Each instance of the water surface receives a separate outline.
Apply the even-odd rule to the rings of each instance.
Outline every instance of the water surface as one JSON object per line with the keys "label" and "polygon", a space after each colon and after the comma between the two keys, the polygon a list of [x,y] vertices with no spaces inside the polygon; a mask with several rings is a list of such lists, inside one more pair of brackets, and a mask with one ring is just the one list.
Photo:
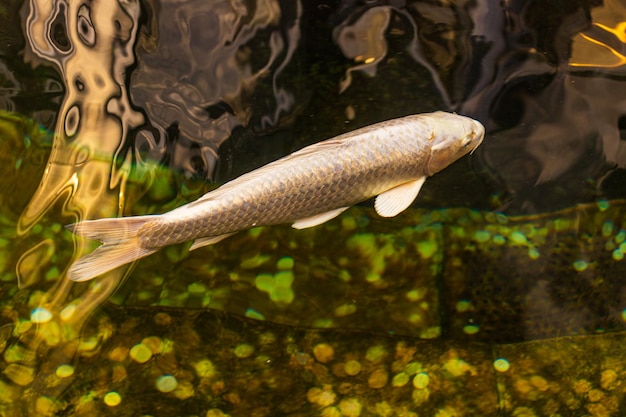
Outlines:
{"label": "water surface", "polygon": [[[346,416],[479,415],[622,415],[625,370],[622,349],[626,318],[624,188],[626,157],[624,137],[624,6],[619,2],[454,1],[316,2],[286,1],[28,1],[7,1],[0,8],[0,153],[2,160],[0,223],[0,415],[53,415]],[[310,144],[381,120],[435,110],[453,111],[476,118],[488,128],[480,149],[429,180],[411,210],[393,219],[380,219],[366,203],[319,227],[297,232],[288,226],[255,229],[190,254],[182,244],[88,283],[71,283],[63,275],[70,262],[93,248],[93,243],[75,239],[63,226],[79,219],[163,212],[192,200],[225,181]]]}

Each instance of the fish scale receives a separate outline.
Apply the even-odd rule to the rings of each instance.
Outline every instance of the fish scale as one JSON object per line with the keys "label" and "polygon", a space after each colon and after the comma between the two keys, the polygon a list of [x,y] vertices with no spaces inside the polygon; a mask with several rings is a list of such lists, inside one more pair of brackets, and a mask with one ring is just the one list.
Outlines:
{"label": "fish scale", "polygon": [[72,280],[83,281],[127,263],[149,255],[166,246],[193,240],[192,249],[215,243],[232,234],[252,227],[291,223],[296,228],[312,227],[333,218],[352,205],[376,196],[375,209],[381,216],[392,217],[409,207],[417,195],[426,177],[440,171],[459,158],[474,150],[483,141],[484,129],[480,123],[467,117],[441,112],[435,112],[396,119],[365,127],[307,147],[286,157],[243,175],[206,194],[197,200],[162,215],[81,221],[73,226],[73,232],[104,243],[93,252],[77,261],[68,269],[68,275]]}
{"label": "fish scale", "polygon": [[[403,130],[388,140],[383,141],[366,134],[346,136],[342,145],[334,154],[320,154],[299,158],[294,158],[277,170],[268,171],[266,176],[255,176],[236,190],[240,198],[224,198],[225,201],[207,201],[204,206],[182,220],[165,216],[162,220],[147,224],[139,232],[142,247],[153,248],[184,242],[204,236],[216,236],[235,232],[252,227],[292,222],[331,209],[353,205],[386,190],[391,186],[410,181],[420,174],[418,168],[426,159],[428,146],[411,139],[412,130],[403,129],[398,123],[380,127],[389,130]],[[336,166],[341,167],[339,175]],[[281,192],[282,187],[289,191]],[[261,205],[268,209],[262,210]]]}

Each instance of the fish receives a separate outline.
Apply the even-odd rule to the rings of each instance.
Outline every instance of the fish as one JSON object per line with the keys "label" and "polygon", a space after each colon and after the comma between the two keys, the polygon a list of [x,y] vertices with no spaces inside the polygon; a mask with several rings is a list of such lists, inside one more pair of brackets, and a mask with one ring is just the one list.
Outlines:
{"label": "fish", "polygon": [[164,247],[194,240],[190,250],[217,243],[238,232],[258,226],[268,226],[291,223],[295,230],[314,227],[334,218],[353,205],[375,197],[374,208],[381,217],[393,217],[407,209],[416,198],[426,179],[477,148],[484,139],[484,127],[480,122],[461,115],[439,111],[433,113],[417,114],[373,124],[306,147],[228,182],[194,201],[162,214],[84,220],[66,227],[81,237],[100,241],[102,245],[89,254],[74,261],[67,270],[67,277],[74,281],[85,281],[152,254]]}

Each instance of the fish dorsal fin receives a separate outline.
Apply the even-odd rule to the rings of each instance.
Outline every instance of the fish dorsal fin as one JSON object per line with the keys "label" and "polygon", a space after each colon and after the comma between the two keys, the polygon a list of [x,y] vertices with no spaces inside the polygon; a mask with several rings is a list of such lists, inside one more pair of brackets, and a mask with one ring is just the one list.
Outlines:
{"label": "fish dorsal fin", "polygon": [[299,220],[293,223],[292,227],[296,229],[303,229],[313,227],[324,223],[329,220],[338,216],[344,211],[348,209],[348,207],[344,207],[336,209],[330,211],[319,214],[302,219]]}
{"label": "fish dorsal fin", "polygon": [[397,186],[378,195],[375,201],[375,209],[378,214],[383,217],[393,217],[397,215],[408,208],[416,198],[421,188],[425,181],[426,177],[425,176],[417,179]]}
{"label": "fish dorsal fin", "polygon": [[222,235],[207,237],[195,239],[193,244],[188,250],[191,251],[197,249],[201,247],[208,246],[219,242],[233,235],[235,233],[230,233]]}
{"label": "fish dorsal fin", "polygon": [[300,159],[316,153],[324,151],[328,152],[338,148],[353,136],[350,132],[335,138],[330,139],[307,146],[289,155],[240,176],[230,181],[218,188],[207,193],[196,200],[181,207],[190,208],[210,200],[216,200],[231,192],[236,191],[237,187],[247,182],[253,181],[280,170],[286,165],[291,164]]}
{"label": "fish dorsal fin", "polygon": [[300,157],[335,148],[341,145],[346,142],[344,135],[343,135],[336,138],[330,139],[312,144],[301,149],[289,155],[284,158],[285,159],[293,157]]}

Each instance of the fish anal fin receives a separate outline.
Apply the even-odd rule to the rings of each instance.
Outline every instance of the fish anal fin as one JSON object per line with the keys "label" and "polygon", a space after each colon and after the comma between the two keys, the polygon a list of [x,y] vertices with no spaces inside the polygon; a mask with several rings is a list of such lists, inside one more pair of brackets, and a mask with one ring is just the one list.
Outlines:
{"label": "fish anal fin", "polygon": [[375,209],[378,214],[383,217],[393,217],[397,215],[408,208],[416,198],[427,177],[423,176],[416,180],[401,184],[378,195],[375,201]]}
{"label": "fish anal fin", "polygon": [[207,237],[195,239],[194,242],[189,249],[191,251],[202,247],[211,245],[219,242],[233,235],[234,233],[223,234],[223,235]]}
{"label": "fish anal fin", "polygon": [[340,215],[344,211],[348,209],[347,207],[340,208],[298,220],[293,223],[292,227],[296,229],[303,229],[313,227],[324,223]]}

